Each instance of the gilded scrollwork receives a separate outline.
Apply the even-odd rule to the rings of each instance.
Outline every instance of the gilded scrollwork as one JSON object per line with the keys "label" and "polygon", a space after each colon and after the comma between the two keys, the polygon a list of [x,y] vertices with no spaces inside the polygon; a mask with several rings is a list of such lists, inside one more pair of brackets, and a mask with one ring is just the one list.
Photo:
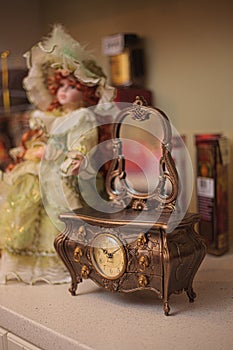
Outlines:
{"label": "gilded scrollwork", "polygon": [[137,239],[137,247],[142,248],[143,248],[147,241],[146,235],[144,233],[140,233]]}
{"label": "gilded scrollwork", "polygon": [[142,255],[139,259],[138,264],[139,262],[139,266],[141,270],[145,270],[149,265],[149,257],[146,255]]}
{"label": "gilded scrollwork", "polygon": [[143,97],[141,96],[142,97],[137,96],[133,104],[133,107],[131,111],[129,112],[132,119],[140,121],[144,121],[150,118],[150,113],[149,115],[148,109],[142,107],[147,105],[147,103]]}
{"label": "gilded scrollwork", "polygon": [[119,286],[119,279],[117,280],[113,280],[115,281],[106,279],[103,278],[102,280],[102,284],[104,287],[104,288],[109,290],[110,291],[117,291]]}
{"label": "gilded scrollwork", "polygon": [[132,202],[132,209],[141,211],[142,210],[148,210],[150,209],[150,205],[147,204],[149,203],[145,200],[141,199],[134,199]]}
{"label": "gilded scrollwork", "polygon": [[138,286],[143,288],[147,286],[149,282],[147,277],[144,275],[139,275],[138,280]]}
{"label": "gilded scrollwork", "polygon": [[87,279],[89,277],[90,271],[89,267],[87,265],[83,265],[81,270],[81,274],[82,278]]}
{"label": "gilded scrollwork", "polygon": [[86,237],[87,235],[85,226],[80,226],[77,233],[77,237],[78,241],[85,243],[87,242]]}
{"label": "gilded scrollwork", "polygon": [[74,251],[74,260],[79,263],[81,258],[83,255],[82,249],[78,246],[77,246]]}

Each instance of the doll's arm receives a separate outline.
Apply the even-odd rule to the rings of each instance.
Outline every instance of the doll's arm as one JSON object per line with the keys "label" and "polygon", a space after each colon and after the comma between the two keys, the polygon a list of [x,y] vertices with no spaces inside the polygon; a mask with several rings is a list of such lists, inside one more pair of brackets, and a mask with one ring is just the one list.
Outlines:
{"label": "doll's arm", "polygon": [[80,128],[74,128],[68,135],[67,142],[67,146],[68,150],[65,161],[61,164],[61,171],[63,176],[77,175],[79,172],[80,166],[86,167],[88,162],[86,155],[96,146],[98,139],[98,132],[96,126],[88,128],[87,124],[85,130],[80,134]]}

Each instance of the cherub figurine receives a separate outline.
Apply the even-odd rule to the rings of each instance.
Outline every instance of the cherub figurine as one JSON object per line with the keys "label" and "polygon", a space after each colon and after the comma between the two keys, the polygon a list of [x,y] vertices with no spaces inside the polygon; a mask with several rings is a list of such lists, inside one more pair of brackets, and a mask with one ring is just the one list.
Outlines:
{"label": "cherub figurine", "polygon": [[[0,283],[4,283],[13,278],[32,284],[40,280],[50,283],[57,283],[68,282],[69,278],[67,273],[55,252],[53,244],[55,237],[58,233],[59,225],[58,215],[65,209],[74,209],[82,206],[80,191],[76,181],[81,167],[85,168],[86,186],[80,190],[86,192],[87,197],[91,195],[92,188],[89,179],[96,176],[96,170],[88,156],[98,142],[98,132],[95,115],[88,107],[113,100],[114,94],[114,89],[106,85],[106,77],[100,67],[96,64],[91,55],[60,26],[56,25],[49,36],[35,46],[25,54],[29,70],[28,75],[24,80],[24,84],[28,97],[36,108],[31,114],[28,132],[23,136],[22,147],[10,151],[15,161],[4,175],[4,180],[1,185],[0,196],[3,200],[0,221],[0,245],[2,252],[0,271]],[[59,196],[59,187],[55,181],[59,180],[63,197]]]}

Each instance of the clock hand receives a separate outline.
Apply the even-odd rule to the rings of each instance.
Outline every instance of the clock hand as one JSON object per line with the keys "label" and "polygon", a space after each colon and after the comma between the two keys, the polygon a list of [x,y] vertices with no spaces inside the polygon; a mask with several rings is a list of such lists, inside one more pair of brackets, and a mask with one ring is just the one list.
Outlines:
{"label": "clock hand", "polygon": [[113,258],[113,255],[121,248],[118,248],[114,251],[109,253],[105,248],[101,248],[101,249],[105,255],[107,255],[108,258]]}
{"label": "clock hand", "polygon": [[102,250],[104,254],[109,255],[108,251],[104,248],[101,248],[101,250]]}
{"label": "clock hand", "polygon": [[116,250],[110,253],[113,255],[120,249],[120,247],[116,249]]}
{"label": "clock hand", "polygon": [[117,248],[117,249],[112,252],[111,252],[107,254],[108,256],[108,258],[112,259],[114,254],[121,248]]}
{"label": "clock hand", "polygon": [[101,249],[106,256],[107,254],[107,258],[112,259],[113,258],[113,254],[112,253],[108,253],[108,252],[105,248],[101,248]]}

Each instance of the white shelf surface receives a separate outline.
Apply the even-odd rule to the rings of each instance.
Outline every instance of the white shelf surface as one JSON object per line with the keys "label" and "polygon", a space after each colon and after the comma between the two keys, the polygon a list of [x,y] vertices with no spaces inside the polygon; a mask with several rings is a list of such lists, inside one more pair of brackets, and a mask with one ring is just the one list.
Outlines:
{"label": "white shelf surface", "polygon": [[170,296],[171,315],[167,318],[163,313],[163,302],[152,292],[144,291],[126,294],[109,292],[97,286],[90,280],[86,280],[78,286],[78,295],[73,298],[68,291],[68,285],[55,285],[39,284],[31,286],[16,282],[12,282],[7,285],[0,285],[0,327],[5,329],[45,350],[114,350],[118,349],[125,350],[150,350],[154,349],[179,350],[183,349],[196,350],[229,350],[233,345],[233,248],[231,251],[221,257],[206,256],[194,280],[194,287],[197,297],[194,303],[189,303],[186,294]]}

